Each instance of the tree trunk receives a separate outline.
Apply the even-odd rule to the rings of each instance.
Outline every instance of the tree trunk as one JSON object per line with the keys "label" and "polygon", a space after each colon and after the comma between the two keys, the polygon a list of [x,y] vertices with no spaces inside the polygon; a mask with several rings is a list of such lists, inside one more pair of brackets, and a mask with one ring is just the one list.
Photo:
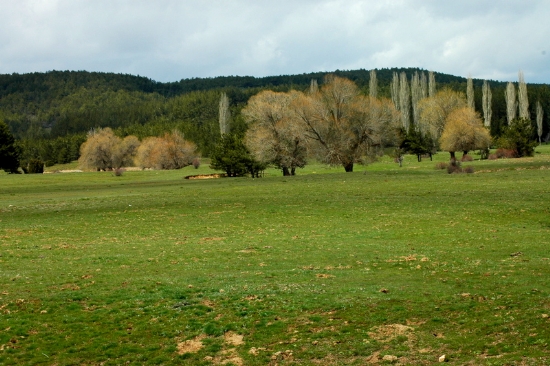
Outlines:
{"label": "tree trunk", "polygon": [[457,161],[456,160],[455,153],[456,152],[452,151],[450,153],[450,158],[451,162]]}
{"label": "tree trunk", "polygon": [[291,175],[289,170],[288,167],[284,167],[282,168],[283,176],[289,176]]}
{"label": "tree trunk", "polygon": [[295,172],[296,168],[294,167],[292,167],[291,170],[291,175],[294,176],[295,176]]}
{"label": "tree trunk", "polygon": [[344,165],[345,172],[353,172],[353,162],[351,162]]}

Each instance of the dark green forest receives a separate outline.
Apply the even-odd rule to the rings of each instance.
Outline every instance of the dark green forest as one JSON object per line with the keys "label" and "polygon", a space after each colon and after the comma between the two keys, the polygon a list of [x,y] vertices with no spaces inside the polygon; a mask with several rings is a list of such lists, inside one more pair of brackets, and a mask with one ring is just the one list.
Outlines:
{"label": "dark green forest", "polygon": [[[33,159],[40,159],[48,165],[70,162],[78,158],[80,145],[85,141],[87,132],[97,127],[111,127],[119,137],[134,135],[141,139],[148,136],[158,136],[175,129],[182,131],[187,139],[195,143],[203,156],[209,156],[220,137],[218,121],[218,105],[221,92],[226,92],[230,100],[233,130],[244,132],[246,127],[239,113],[250,97],[263,90],[286,91],[293,89],[306,90],[313,78],[321,84],[326,72],[265,77],[235,76],[183,79],[177,82],[161,83],[145,77],[122,74],[75,71],[52,71],[45,73],[0,75],[0,120],[4,120],[16,139],[22,164]],[[544,111],[544,136],[548,138],[550,131],[550,86],[546,84],[527,84],[531,120],[535,123],[535,103],[540,100]],[[491,129],[492,137],[498,137],[506,119],[505,82],[489,81],[493,96],[492,103],[493,115]],[[390,84],[394,72],[405,72],[409,78],[417,71],[426,71],[414,68],[400,69],[377,69],[378,95],[390,98]],[[330,73],[353,80],[365,94],[369,92],[369,69],[344,71],[338,70]],[[435,77],[438,89],[446,87],[462,92],[466,92],[466,78],[436,72]],[[482,79],[474,79],[476,109],[481,113]]]}

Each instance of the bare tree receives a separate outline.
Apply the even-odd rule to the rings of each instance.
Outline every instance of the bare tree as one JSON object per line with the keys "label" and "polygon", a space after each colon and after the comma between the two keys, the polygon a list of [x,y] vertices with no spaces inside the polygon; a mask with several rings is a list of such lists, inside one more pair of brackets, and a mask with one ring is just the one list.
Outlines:
{"label": "bare tree", "polygon": [[485,127],[490,128],[491,124],[492,114],[492,96],[490,86],[486,79],[483,84],[482,91],[482,104],[484,119],[484,123]]}
{"label": "bare tree", "polygon": [[185,140],[182,134],[178,131],[174,131],[170,134],[166,134],[162,137],[147,137],[138,148],[136,160],[141,168],[164,169],[179,169],[192,164],[193,159],[196,157],[196,147],[194,143]]}
{"label": "bare tree", "polygon": [[410,127],[410,91],[408,82],[407,77],[405,72],[400,73],[399,86],[399,101],[400,105],[399,109],[401,113],[401,119],[402,125],[405,131],[408,132]]}
{"label": "bare tree", "polygon": [[247,106],[241,112],[249,124],[249,128],[246,134],[245,143],[255,159],[264,164],[273,164],[282,170],[284,176],[294,175],[297,167],[303,168],[306,164],[307,152],[304,130],[301,123],[292,118],[290,104],[300,93],[296,92],[284,93],[269,91],[263,91],[249,99]]}
{"label": "bare tree", "polygon": [[306,136],[311,143],[312,150],[321,161],[330,164],[343,166],[346,172],[353,172],[354,163],[360,161],[366,155],[373,154],[375,147],[384,145],[396,130],[396,124],[398,120],[398,114],[390,101],[360,95],[357,86],[350,80],[329,75],[316,95],[300,95],[292,101],[292,108],[296,117],[303,125]]}
{"label": "bare tree", "polygon": [[467,100],[467,104],[471,109],[475,110],[474,94],[474,90],[473,81],[471,75],[469,75],[467,79],[467,87],[466,92]]}
{"label": "bare tree", "polygon": [[130,135],[121,140],[118,144],[114,149],[112,156],[113,168],[118,168],[130,166],[133,166],[135,157],[138,149],[140,145],[140,141],[136,136]]}
{"label": "bare tree", "polygon": [[123,161],[126,161],[126,157],[120,156],[121,151],[119,146],[123,140],[116,136],[110,128],[100,128],[92,130],[88,134],[87,139],[81,146],[80,151],[81,155],[78,161],[80,166],[85,169],[105,170],[109,170],[120,167]]}
{"label": "bare tree", "polygon": [[435,96],[436,92],[436,85],[435,76],[433,71],[429,71],[428,82],[428,96],[431,97]]}
{"label": "bare tree", "polygon": [[411,97],[413,116],[414,127],[418,130],[419,124],[419,113],[418,104],[422,97],[422,89],[421,80],[418,72],[415,72],[412,78],[411,83]]}
{"label": "bare tree", "polygon": [[513,83],[509,81],[505,90],[506,107],[507,113],[507,120],[509,126],[516,117],[517,109],[517,104],[515,87]]}
{"label": "bare tree", "polygon": [[226,93],[222,91],[219,103],[219,119],[220,133],[223,135],[229,133],[230,129],[230,120],[229,99]]}
{"label": "bare tree", "polygon": [[374,98],[377,98],[378,86],[376,74],[376,70],[374,69],[370,71],[369,88],[369,95]]}
{"label": "bare tree", "polygon": [[317,80],[316,79],[312,79],[310,83],[309,93],[312,94],[313,94],[317,93],[319,89]]}
{"label": "bare tree", "polygon": [[395,108],[399,111],[400,106],[399,99],[399,76],[397,72],[393,72],[393,77],[391,85],[391,98]]}
{"label": "bare tree", "polygon": [[543,110],[540,101],[537,101],[536,108],[536,116],[537,128],[537,132],[539,139],[539,143],[540,145],[542,141],[543,127]]}
{"label": "bare tree", "polygon": [[518,76],[519,83],[518,84],[518,90],[519,112],[519,117],[521,118],[530,119],[528,98],[527,91],[527,86],[524,79],[524,75],[522,71],[519,71]]}
{"label": "bare tree", "polygon": [[428,83],[427,78],[425,72],[422,72],[420,76],[421,95],[421,99],[426,98],[428,95]]}

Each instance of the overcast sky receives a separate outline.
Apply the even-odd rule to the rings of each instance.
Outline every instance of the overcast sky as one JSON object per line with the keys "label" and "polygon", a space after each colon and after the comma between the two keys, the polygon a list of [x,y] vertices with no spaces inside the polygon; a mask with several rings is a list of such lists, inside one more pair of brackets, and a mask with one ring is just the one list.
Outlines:
{"label": "overcast sky", "polygon": [[516,81],[519,69],[523,70],[527,82],[550,83],[550,0],[326,0],[7,0],[0,0],[0,73],[42,72],[52,70],[82,70],[123,73],[145,76],[158,81],[177,81],[184,78],[238,75],[265,76],[323,71],[403,67],[417,67],[460,76],[508,81]]}

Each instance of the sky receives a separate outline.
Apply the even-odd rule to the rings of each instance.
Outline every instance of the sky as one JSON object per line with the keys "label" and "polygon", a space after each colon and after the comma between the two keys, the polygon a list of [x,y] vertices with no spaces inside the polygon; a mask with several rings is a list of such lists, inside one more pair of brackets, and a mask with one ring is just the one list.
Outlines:
{"label": "sky", "polygon": [[327,71],[403,67],[416,67],[458,76],[516,82],[521,69],[528,83],[550,83],[550,0],[285,0],[0,0],[0,74],[43,72],[54,70],[82,70],[140,75],[162,82],[178,81],[185,78],[227,76],[233,75],[258,77]]}

